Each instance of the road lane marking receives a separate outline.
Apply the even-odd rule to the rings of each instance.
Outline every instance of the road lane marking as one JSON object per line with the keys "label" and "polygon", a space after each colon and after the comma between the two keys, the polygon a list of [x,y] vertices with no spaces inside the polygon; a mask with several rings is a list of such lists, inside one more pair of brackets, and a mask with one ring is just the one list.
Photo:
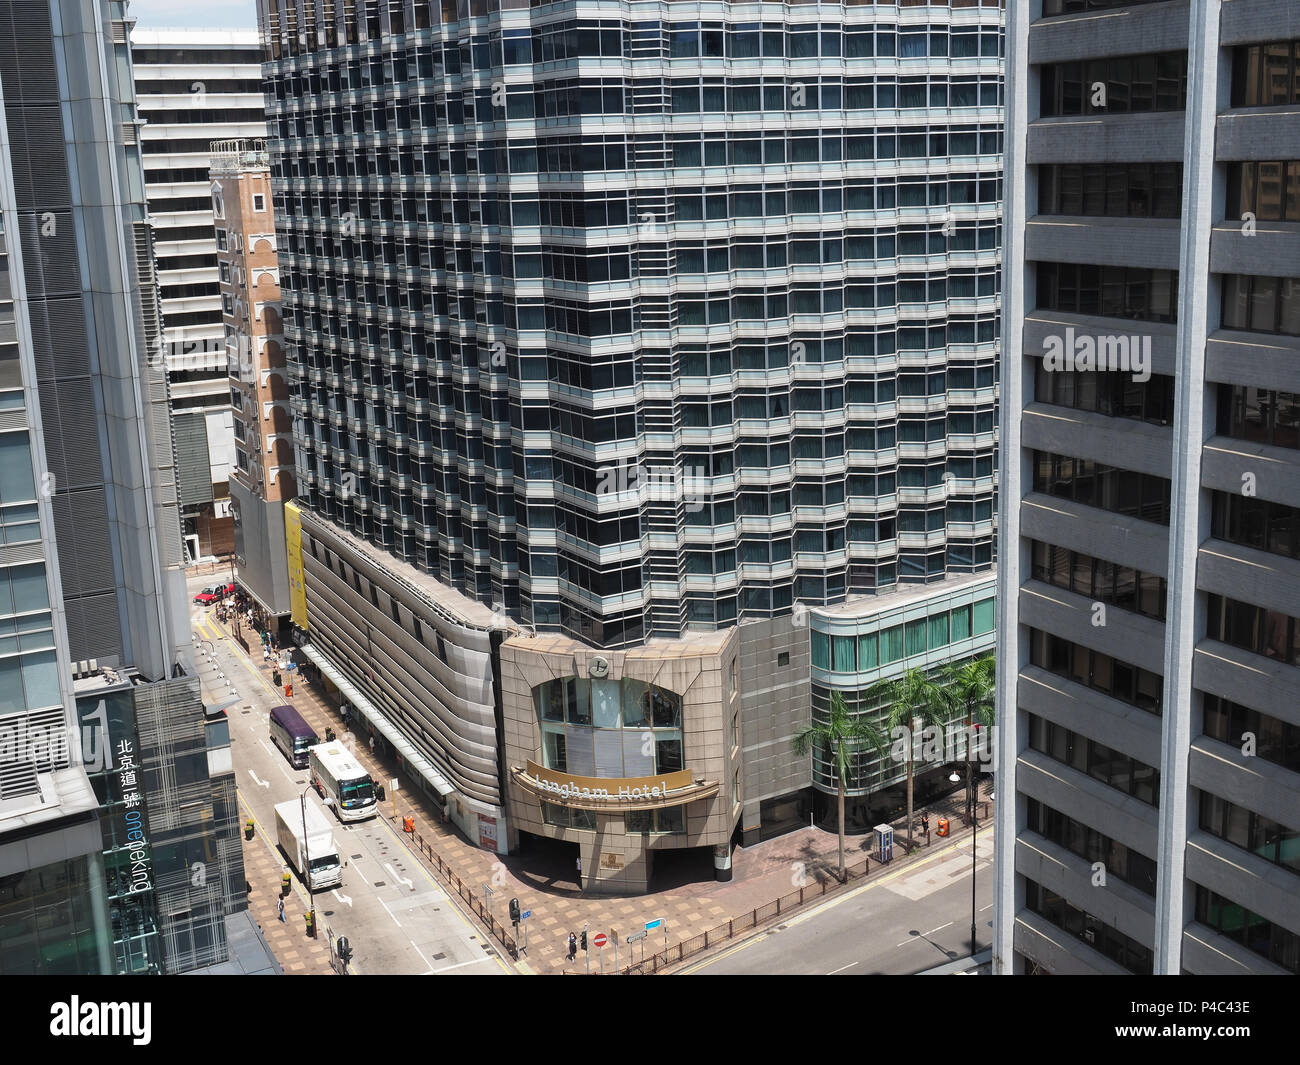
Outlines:
{"label": "road lane marking", "polygon": [[402,927],[401,923],[389,908],[382,898],[378,899],[385,910],[398,926],[398,927]]}
{"label": "road lane marking", "polygon": [[408,878],[403,877],[396,873],[390,863],[384,863],[383,867],[395,881],[414,890],[413,882]]}
{"label": "road lane marking", "polygon": [[475,965],[494,960],[491,956],[485,954],[481,957],[458,963],[442,967],[425,975],[430,975],[445,972],[450,970],[472,965]]}
{"label": "road lane marking", "polygon": [[433,972],[432,967],[428,960],[419,949],[417,945],[413,941],[409,941],[412,948],[414,949],[426,966],[426,972],[419,975],[429,975]]}
{"label": "road lane marking", "polygon": [[923,936],[927,936],[950,926],[956,922],[951,921],[936,928],[920,934]]}
{"label": "road lane marking", "polygon": [[849,963],[834,970],[826,975],[833,975],[859,964],[855,961]]}
{"label": "road lane marking", "polygon": [[251,767],[248,770],[250,775],[258,786],[269,789],[269,782],[260,779]]}
{"label": "road lane marking", "polygon": [[353,901],[351,897],[340,893],[339,889],[335,888],[332,893],[339,901],[346,904],[351,908],[353,905]]}

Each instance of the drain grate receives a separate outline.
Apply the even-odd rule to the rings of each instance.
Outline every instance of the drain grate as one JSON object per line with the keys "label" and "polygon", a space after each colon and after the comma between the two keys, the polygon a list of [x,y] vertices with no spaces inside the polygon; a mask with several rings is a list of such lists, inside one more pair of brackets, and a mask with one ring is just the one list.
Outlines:
{"label": "drain grate", "polygon": [[351,855],[351,859],[354,860],[361,859],[364,855],[358,853]]}
{"label": "drain grate", "polygon": [[379,882],[374,882],[373,886],[378,887],[382,887],[386,886],[386,882],[382,881],[377,881]]}
{"label": "drain grate", "polygon": [[433,954],[433,960],[441,960],[445,959],[447,955],[441,952]]}

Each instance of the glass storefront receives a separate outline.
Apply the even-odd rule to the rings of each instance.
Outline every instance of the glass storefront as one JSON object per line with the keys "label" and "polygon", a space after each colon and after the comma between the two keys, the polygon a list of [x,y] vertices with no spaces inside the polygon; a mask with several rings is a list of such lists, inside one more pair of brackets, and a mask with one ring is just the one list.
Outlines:
{"label": "glass storefront", "polygon": [[94,918],[93,892],[104,890],[92,880],[100,875],[92,855],[83,856],[0,877],[0,975],[79,975],[99,973],[101,964]]}

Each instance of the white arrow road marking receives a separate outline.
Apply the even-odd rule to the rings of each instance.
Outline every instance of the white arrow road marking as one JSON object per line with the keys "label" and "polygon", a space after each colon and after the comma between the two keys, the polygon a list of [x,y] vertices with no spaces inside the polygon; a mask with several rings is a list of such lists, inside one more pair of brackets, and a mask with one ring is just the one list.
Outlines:
{"label": "white arrow road marking", "polygon": [[249,768],[249,772],[253,779],[257,785],[269,789],[269,782],[259,779],[253,769]]}
{"label": "white arrow road marking", "polygon": [[414,887],[411,880],[398,875],[390,864],[385,863],[383,867],[395,881],[409,887]]}
{"label": "white arrow road marking", "polygon": [[346,904],[351,907],[353,903],[352,899],[348,896],[341,894],[337,888],[332,890],[332,894],[341,902]]}

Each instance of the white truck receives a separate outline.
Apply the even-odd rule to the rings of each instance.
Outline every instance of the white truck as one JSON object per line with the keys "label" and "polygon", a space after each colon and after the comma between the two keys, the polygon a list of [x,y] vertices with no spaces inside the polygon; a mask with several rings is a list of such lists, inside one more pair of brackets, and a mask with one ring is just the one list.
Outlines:
{"label": "white truck", "polygon": [[340,855],[334,839],[331,824],[313,800],[305,798],[279,803],[275,808],[278,842],[290,863],[314,892],[342,884]]}

